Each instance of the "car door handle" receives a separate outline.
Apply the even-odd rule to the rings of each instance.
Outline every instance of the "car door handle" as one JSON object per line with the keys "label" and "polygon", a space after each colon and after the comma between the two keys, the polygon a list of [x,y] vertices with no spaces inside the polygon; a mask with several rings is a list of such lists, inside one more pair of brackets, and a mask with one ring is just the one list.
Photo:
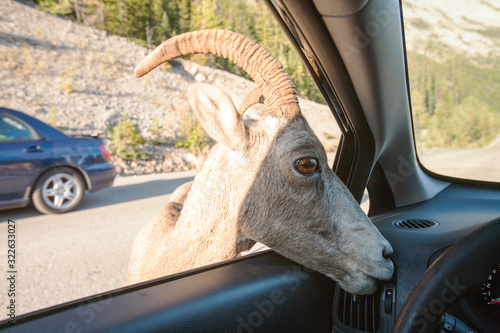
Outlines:
{"label": "car door handle", "polygon": [[40,147],[42,146],[36,145],[34,146],[30,146],[26,148],[25,148],[22,150],[26,153],[28,153],[43,152],[44,150]]}

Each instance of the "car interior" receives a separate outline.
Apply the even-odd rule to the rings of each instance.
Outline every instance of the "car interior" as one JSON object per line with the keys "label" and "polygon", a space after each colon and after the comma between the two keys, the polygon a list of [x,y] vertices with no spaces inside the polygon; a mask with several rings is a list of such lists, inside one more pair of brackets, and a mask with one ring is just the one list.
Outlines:
{"label": "car interior", "polygon": [[270,250],[255,253],[224,262],[141,283],[19,316],[14,326],[3,320],[0,329],[10,332],[356,332],[500,332],[500,326],[500,206],[500,180],[492,176],[484,181],[454,177],[430,170],[423,163],[418,148],[411,99],[405,28],[405,5],[397,0],[264,0],[305,63],[336,120],[342,134],[332,168],[360,203],[366,190],[370,202],[368,215],[393,248],[394,275],[389,281],[380,281],[375,294],[363,296],[347,293],[328,277],[305,268]]}

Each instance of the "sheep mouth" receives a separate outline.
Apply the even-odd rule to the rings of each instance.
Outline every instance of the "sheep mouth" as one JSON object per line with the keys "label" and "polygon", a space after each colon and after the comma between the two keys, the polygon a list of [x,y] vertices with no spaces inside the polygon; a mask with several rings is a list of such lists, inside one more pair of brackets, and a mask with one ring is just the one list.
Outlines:
{"label": "sheep mouth", "polygon": [[394,263],[389,259],[381,261],[375,261],[356,266],[356,269],[350,272],[346,270],[342,276],[336,276],[333,274],[325,274],[334,280],[346,291],[353,294],[363,295],[372,294],[377,290],[378,282],[380,280],[387,280],[392,277],[394,270]]}
{"label": "sheep mouth", "polygon": [[383,280],[389,280],[393,276],[394,270],[394,263],[389,259],[383,259],[385,260],[371,261],[366,263],[359,268],[366,274],[376,279]]}
{"label": "sheep mouth", "polygon": [[[373,294],[377,289],[378,283],[376,279],[368,275],[364,275],[363,277],[358,277],[354,280],[345,281],[339,280],[337,281],[340,287],[346,291],[352,294],[363,295]],[[333,279],[335,279],[332,275],[326,275]]]}

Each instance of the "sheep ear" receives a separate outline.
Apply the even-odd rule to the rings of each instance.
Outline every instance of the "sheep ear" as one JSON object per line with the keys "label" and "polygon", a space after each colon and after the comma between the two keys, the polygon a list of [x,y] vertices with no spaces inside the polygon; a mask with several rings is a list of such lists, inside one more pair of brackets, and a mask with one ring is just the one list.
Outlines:
{"label": "sheep ear", "polygon": [[206,84],[197,84],[190,87],[188,91],[188,101],[198,120],[206,131],[213,139],[222,144],[235,151],[245,150],[247,144],[247,133],[241,116],[237,111],[235,106],[230,97],[220,89]]}

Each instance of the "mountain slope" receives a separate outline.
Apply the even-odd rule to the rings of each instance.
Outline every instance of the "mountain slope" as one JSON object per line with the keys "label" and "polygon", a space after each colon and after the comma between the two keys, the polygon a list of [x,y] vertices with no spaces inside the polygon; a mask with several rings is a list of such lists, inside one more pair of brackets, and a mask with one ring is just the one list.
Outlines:
{"label": "mountain slope", "polygon": [[[0,69],[0,105],[18,110],[60,127],[70,134],[96,132],[106,136],[108,127],[117,124],[125,113],[137,124],[140,134],[149,139],[154,122],[160,122],[162,137],[168,142],[175,142],[181,133],[183,117],[190,112],[186,102],[185,94],[189,85],[195,82],[206,82],[220,87],[230,94],[237,105],[242,101],[245,95],[256,86],[253,82],[227,72],[198,65],[182,58],[152,72],[142,79],[136,79],[133,75],[134,66],[150,51],[124,38],[110,35],[104,32],[47,14],[34,8],[30,4],[10,1],[0,1],[0,58],[2,62]],[[304,114],[322,141],[331,149],[335,146],[339,131],[328,108],[324,105],[300,99]]]}
{"label": "mountain slope", "polygon": [[500,11],[500,5],[499,1],[485,0],[403,0],[403,6],[405,21],[405,32],[408,48],[423,54],[429,51],[429,46],[435,47],[439,44],[443,53],[451,51],[448,55],[463,54],[470,56],[481,56],[498,57],[500,53],[500,22],[497,15]]}

